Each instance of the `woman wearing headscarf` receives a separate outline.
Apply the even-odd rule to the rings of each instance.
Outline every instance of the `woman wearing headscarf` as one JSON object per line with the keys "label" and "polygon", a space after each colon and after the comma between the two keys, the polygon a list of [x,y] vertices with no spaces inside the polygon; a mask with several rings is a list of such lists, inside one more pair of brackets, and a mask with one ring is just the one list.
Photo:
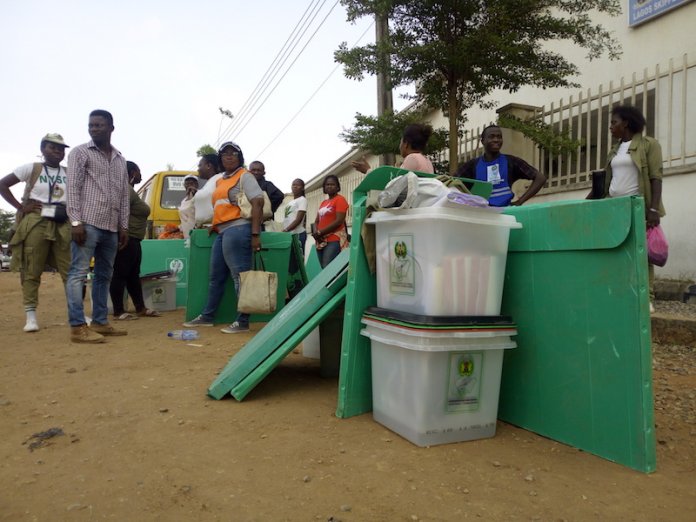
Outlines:
{"label": "woman wearing headscarf", "polygon": [[[187,327],[212,326],[216,312],[224,293],[224,287],[228,277],[232,277],[238,296],[240,287],[240,273],[250,270],[252,266],[252,257],[261,247],[260,236],[263,213],[263,194],[254,176],[244,168],[244,158],[241,148],[234,142],[222,143],[218,153],[224,172],[215,182],[215,188],[212,194],[213,214],[213,228],[218,234],[212,246],[210,262],[210,278],[207,303],[200,315],[183,325]],[[249,314],[238,313],[236,320],[231,324],[220,331],[224,333],[236,333],[249,331]],[[241,189],[251,204],[251,219],[243,219],[237,199]]]}

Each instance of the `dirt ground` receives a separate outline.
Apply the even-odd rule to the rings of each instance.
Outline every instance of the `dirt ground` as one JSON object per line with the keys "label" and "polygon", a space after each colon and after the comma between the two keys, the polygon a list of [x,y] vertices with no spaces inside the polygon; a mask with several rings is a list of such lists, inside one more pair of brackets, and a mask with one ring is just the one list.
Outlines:
{"label": "dirt ground", "polygon": [[[166,338],[166,331],[179,327],[184,311],[167,312],[161,317],[121,323],[130,334],[101,345],[76,345],[69,342],[64,298],[59,277],[47,273],[41,290],[40,333],[25,334],[18,276],[0,272],[0,520],[19,521],[159,520],[164,521],[417,521],[502,520],[583,521],[587,520],[692,521],[696,504],[696,353],[693,346],[654,345],[654,380],[657,433],[657,471],[648,476],[499,421],[495,438],[420,449],[373,421],[370,413],[349,419],[336,419],[337,380],[320,378],[318,362],[293,353],[241,403],[231,399],[216,401],[206,397],[206,389],[226,362],[262,325],[253,325],[251,334],[224,335],[216,328],[203,329],[199,348]],[[64,432],[35,447],[31,435],[58,427]]]}

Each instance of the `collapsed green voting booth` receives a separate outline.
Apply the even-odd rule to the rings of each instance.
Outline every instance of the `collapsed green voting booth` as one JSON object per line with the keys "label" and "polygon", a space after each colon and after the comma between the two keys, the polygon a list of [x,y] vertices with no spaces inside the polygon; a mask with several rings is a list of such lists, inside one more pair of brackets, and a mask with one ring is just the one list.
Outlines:
{"label": "collapsed green voting booth", "polygon": [[[511,231],[501,313],[512,316],[518,326],[517,349],[505,353],[498,418],[643,472],[655,470],[655,440],[652,399],[650,329],[647,292],[647,273],[643,200],[639,198],[620,198],[597,201],[568,201],[507,208],[506,212],[514,215],[524,228]],[[370,341],[360,334],[363,310],[376,304],[376,282],[368,267],[360,231],[367,214],[368,192],[382,189],[392,179],[407,171],[383,166],[369,173],[353,194],[353,239],[349,250],[343,252],[233,358],[207,391],[217,400],[229,393],[241,401],[295,346],[345,298],[345,307],[336,416],[346,418],[372,410],[371,364]]]}
{"label": "collapsed green voting booth", "polygon": [[188,289],[187,286],[189,273],[188,260],[189,254],[183,239],[159,240],[154,239],[141,241],[142,254],[142,258],[140,270],[141,276],[154,273],[169,271],[176,277],[176,307],[182,307],[186,306]]}
{"label": "collapsed green voting booth", "polygon": [[[655,441],[652,396],[650,328],[647,291],[647,273],[643,200],[639,198],[620,198],[596,201],[573,201],[511,207],[505,211],[514,215],[524,228],[511,231],[501,314],[511,315],[519,327],[518,348],[505,353],[498,417],[508,422],[644,472],[655,470]],[[369,340],[360,335],[362,311],[376,302],[376,283],[368,269],[361,243],[354,240],[351,248],[336,416],[347,417],[371,411],[371,373]],[[368,191],[382,188],[395,172],[377,169],[354,191],[353,210],[354,231],[358,230],[366,216],[365,197]]]}
{"label": "collapsed green voting booth", "polygon": [[[278,273],[277,308],[276,313],[283,308],[289,287],[302,287],[308,282],[298,240],[292,234],[280,232],[262,232],[260,237],[262,246],[261,255],[264,270]],[[211,249],[217,234],[209,235],[207,230],[193,230],[190,240],[188,289],[186,307],[186,320],[191,320],[200,314],[206,303],[208,292]],[[224,295],[215,316],[215,323],[233,322],[237,314],[236,305],[237,299],[232,281],[230,277],[226,283]],[[251,316],[251,322],[265,322],[270,320],[274,314],[255,314]],[[292,272],[289,270],[291,257],[295,260]]]}
{"label": "collapsed green voting booth", "polygon": [[512,316],[518,325],[518,349],[505,352],[499,407],[500,419],[644,472],[655,470],[655,441],[652,388],[650,324],[645,236],[645,211],[642,198],[624,198],[593,201],[569,201],[509,208],[505,212],[515,216],[524,227],[511,233],[501,313]]}

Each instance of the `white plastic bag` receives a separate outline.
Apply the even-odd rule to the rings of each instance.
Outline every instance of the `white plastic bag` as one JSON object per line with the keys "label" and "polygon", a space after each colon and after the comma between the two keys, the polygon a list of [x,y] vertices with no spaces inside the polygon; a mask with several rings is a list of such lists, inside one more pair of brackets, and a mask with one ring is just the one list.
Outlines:
{"label": "white plastic bag", "polygon": [[401,208],[405,209],[410,208],[417,194],[418,182],[418,177],[411,171],[406,174],[393,179],[387,184],[378,197],[378,203],[381,208]]}
{"label": "white plastic bag", "polygon": [[206,224],[212,223],[213,215],[212,195],[216,187],[216,183],[222,176],[222,174],[217,174],[209,179],[201,189],[196,193],[194,197],[195,217],[196,225],[200,226]]}
{"label": "white plastic bag", "polygon": [[433,206],[440,200],[447,197],[450,192],[450,189],[440,181],[434,178],[418,178],[417,195],[412,204],[412,208],[420,208]]}

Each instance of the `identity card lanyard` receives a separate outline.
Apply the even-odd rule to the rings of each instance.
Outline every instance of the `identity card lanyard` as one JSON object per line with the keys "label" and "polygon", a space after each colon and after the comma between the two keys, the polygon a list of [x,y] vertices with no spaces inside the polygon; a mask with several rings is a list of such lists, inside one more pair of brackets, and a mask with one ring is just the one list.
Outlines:
{"label": "identity card lanyard", "polygon": [[49,181],[49,200],[48,205],[42,205],[41,212],[41,216],[45,217],[50,219],[55,218],[56,212],[55,205],[52,204],[52,196],[54,188],[58,181],[60,174],[60,166],[58,166],[58,172],[55,178],[52,178],[48,172],[46,164],[44,162],[44,170],[47,177]]}
{"label": "identity card lanyard", "polygon": [[49,205],[52,201],[52,196],[55,186],[57,183],[59,179],[60,175],[60,166],[58,166],[58,173],[57,173],[55,178],[52,178],[48,172],[48,170],[46,165],[44,162],[44,170],[49,181]]}

